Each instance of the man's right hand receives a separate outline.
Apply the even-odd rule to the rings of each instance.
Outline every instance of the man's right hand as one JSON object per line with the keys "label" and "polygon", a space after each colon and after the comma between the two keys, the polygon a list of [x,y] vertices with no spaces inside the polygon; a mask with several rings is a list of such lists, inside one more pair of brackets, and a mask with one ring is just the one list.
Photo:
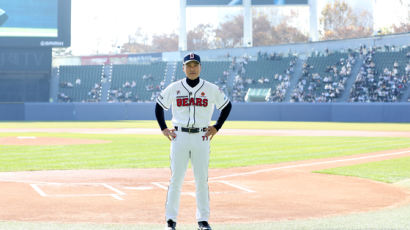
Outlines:
{"label": "man's right hand", "polygon": [[168,130],[170,129],[167,128],[163,130],[162,131],[163,135],[166,136],[171,142],[175,137],[176,139],[176,136],[175,129]]}

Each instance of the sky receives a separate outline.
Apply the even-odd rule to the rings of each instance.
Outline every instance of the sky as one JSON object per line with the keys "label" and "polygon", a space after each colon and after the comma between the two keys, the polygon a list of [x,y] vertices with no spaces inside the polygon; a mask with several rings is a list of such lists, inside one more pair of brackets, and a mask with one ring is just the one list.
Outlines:
{"label": "sky", "polygon": [[[142,34],[147,37],[146,43],[150,42],[148,38],[155,34],[163,34],[178,33],[179,27],[179,8],[180,0],[72,0],[72,42],[71,49],[74,55],[85,55],[114,53],[119,51],[117,46],[127,41],[129,35],[135,34],[138,31]],[[403,9],[403,5],[410,6],[410,0],[345,0],[355,9],[366,9],[370,11],[374,7],[376,17],[373,22],[382,28],[390,25],[407,19],[408,13],[408,7]],[[200,24],[209,24],[216,26],[230,15],[238,14],[242,12],[240,7],[209,7],[205,8],[195,7],[189,7],[186,12],[187,32]],[[292,22],[303,31],[308,32],[309,28],[308,7],[298,7],[299,17]],[[332,2],[332,0],[316,0],[319,8],[318,11],[328,2]],[[282,7],[283,13],[290,12],[291,7]]]}

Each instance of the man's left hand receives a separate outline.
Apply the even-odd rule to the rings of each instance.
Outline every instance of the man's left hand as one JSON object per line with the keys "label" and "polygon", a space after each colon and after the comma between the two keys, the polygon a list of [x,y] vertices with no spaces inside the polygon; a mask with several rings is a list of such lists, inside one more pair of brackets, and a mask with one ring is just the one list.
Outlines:
{"label": "man's left hand", "polygon": [[213,136],[218,132],[216,128],[213,126],[208,126],[207,131],[205,135],[207,137],[211,136],[210,137],[210,140],[212,140]]}

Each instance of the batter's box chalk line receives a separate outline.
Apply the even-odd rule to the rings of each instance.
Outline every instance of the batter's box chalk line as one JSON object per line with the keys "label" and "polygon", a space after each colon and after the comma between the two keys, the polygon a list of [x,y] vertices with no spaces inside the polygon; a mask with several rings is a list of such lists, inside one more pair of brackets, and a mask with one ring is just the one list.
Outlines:
{"label": "batter's box chalk line", "polygon": [[[226,185],[235,189],[241,192],[252,193],[253,193],[257,192],[252,190],[236,184],[230,183],[232,182],[217,180],[219,181],[209,181],[209,183],[218,183]],[[152,184],[164,190],[168,190],[168,187],[169,183],[167,182],[153,182],[150,184]],[[184,195],[188,195],[194,197],[196,197],[195,192],[183,192],[180,194]],[[210,193],[221,194],[225,192],[218,191],[214,191]],[[187,183],[191,184],[195,183],[192,181],[188,181],[184,183]]]}
{"label": "batter's box chalk line", "polygon": [[[125,200],[121,197],[127,194],[123,192],[118,189],[117,189],[112,186],[105,183],[31,183],[30,185],[40,196],[45,197],[58,197],[56,198],[63,197],[102,197],[106,196],[111,197],[117,200]],[[57,194],[59,193],[53,194],[47,193],[44,188],[40,188],[46,186],[73,186],[71,187],[80,186],[87,186],[100,187],[108,189],[111,193],[89,193],[85,194],[85,193],[81,194],[81,193],[77,194],[73,193],[74,194]]]}

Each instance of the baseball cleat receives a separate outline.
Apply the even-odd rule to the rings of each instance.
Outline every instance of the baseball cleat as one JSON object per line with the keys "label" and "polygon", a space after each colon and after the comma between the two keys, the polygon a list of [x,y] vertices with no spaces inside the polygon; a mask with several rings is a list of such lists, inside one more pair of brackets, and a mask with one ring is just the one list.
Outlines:
{"label": "baseball cleat", "polygon": [[174,221],[170,219],[167,221],[167,225],[166,230],[176,230],[176,227],[175,229],[176,225],[176,221],[175,223]]}
{"label": "baseball cleat", "polygon": [[207,221],[201,221],[199,222],[198,223],[198,230],[212,230],[212,229],[208,223]]}

